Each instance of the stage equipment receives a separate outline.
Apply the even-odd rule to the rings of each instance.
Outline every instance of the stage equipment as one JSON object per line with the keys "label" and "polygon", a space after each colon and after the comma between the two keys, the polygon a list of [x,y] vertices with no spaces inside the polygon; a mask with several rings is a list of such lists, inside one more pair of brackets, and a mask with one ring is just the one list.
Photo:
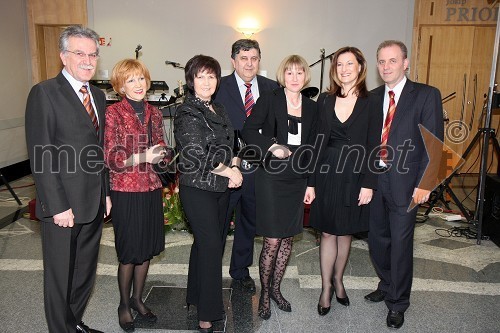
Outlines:
{"label": "stage equipment", "polygon": [[318,94],[320,90],[316,87],[306,87],[308,88],[304,88],[301,92],[304,96],[312,99],[313,98]]}
{"label": "stage equipment", "polygon": [[165,61],[166,66],[167,65],[171,65],[175,68],[184,69],[184,67],[180,65],[180,64],[176,62],[170,61],[166,60],[168,61]]}
{"label": "stage equipment", "polygon": [[322,90],[323,85],[324,67],[325,59],[331,57],[336,53],[334,52],[325,57],[325,50],[323,47],[321,50],[320,48],[321,55],[320,59],[310,65],[309,66],[309,67],[313,67],[315,65],[319,63],[321,63],[320,82],[320,86],[319,91],[320,93],[323,89]]}
{"label": "stage equipment", "polygon": [[22,203],[15,192],[14,191],[11,187],[9,183],[6,178],[5,178],[1,172],[0,173],[0,179],[6,186],[9,191],[15,200],[18,204],[20,207],[22,204]]}
{"label": "stage equipment", "polygon": [[483,227],[484,235],[488,237],[498,246],[500,247],[500,176],[489,174],[486,177],[485,193],[484,214]]}
{"label": "stage equipment", "polygon": [[135,59],[138,59],[139,55],[139,51],[143,48],[142,47],[139,43],[139,46],[138,44],[135,50]]}

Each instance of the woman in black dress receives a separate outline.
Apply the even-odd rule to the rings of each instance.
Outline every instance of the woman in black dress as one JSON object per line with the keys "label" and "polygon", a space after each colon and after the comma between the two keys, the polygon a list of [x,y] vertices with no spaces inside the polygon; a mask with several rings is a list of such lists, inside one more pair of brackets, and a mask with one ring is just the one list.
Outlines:
{"label": "woman in black dress", "polygon": [[291,253],[293,236],[302,232],[304,203],[311,203],[315,197],[312,179],[308,181],[313,157],[313,146],[316,138],[317,114],[316,103],[310,99],[302,96],[301,91],[310,81],[310,73],[308,64],[300,55],[290,55],[282,61],[277,72],[277,81],[283,87],[261,94],[243,128],[242,135],[248,145],[256,145],[267,157],[256,172],[256,233],[264,237],[264,244],[260,255],[259,266],[261,289],[258,312],[260,318],[267,319],[271,316],[270,298],[275,301],[280,310],[291,312],[291,304],[281,295],[280,286]]}
{"label": "woman in black dress", "polygon": [[222,257],[225,238],[224,228],[229,199],[229,188],[240,187],[243,179],[236,162],[238,158],[232,157],[234,137],[234,131],[223,105],[212,101],[212,97],[220,82],[221,70],[219,63],[213,57],[198,55],[188,61],[185,67],[185,77],[188,91],[183,104],[177,108],[174,123],[174,134],[180,157],[178,166],[180,173],[180,199],[194,236],[194,240],[190,253],[186,303],[196,305],[200,332],[213,332],[212,322],[223,318],[222,282]]}
{"label": "woman in black dress", "polygon": [[366,90],[366,61],[360,50],[354,47],[344,47],[336,51],[332,60],[330,72],[330,89],[318,97],[318,106],[320,110],[320,125],[319,136],[324,138],[319,155],[319,164],[316,170],[316,192],[317,198],[311,206],[310,225],[321,232],[320,259],[322,282],[322,291],[317,309],[320,315],[325,315],[329,312],[333,295],[335,292],[337,301],[347,307],[350,303],[343,284],[343,276],[350,250],[352,234],[368,230],[369,204],[377,183],[375,164],[382,123],[382,107],[377,99]]}

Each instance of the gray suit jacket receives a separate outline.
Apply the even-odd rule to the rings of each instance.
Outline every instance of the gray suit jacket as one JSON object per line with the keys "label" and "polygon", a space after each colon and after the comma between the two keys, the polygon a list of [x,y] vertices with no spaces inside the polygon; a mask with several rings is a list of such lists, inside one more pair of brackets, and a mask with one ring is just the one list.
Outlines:
{"label": "gray suit jacket", "polygon": [[36,215],[41,221],[52,222],[55,214],[72,209],[75,223],[87,223],[92,221],[96,218],[101,202],[109,190],[108,177],[104,164],[103,145],[105,122],[105,96],[103,92],[94,86],[90,86],[91,91],[97,110],[99,121],[99,133],[97,134],[90,118],[82,103],[63,74],[61,72],[57,77],[42,82],[32,87],[28,97],[26,109],[26,133],[28,153],[37,193]]}

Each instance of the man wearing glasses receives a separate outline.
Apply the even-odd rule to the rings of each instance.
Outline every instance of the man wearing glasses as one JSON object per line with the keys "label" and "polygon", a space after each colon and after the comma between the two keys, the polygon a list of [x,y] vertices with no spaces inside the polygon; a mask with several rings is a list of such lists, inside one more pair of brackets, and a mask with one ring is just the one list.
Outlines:
{"label": "man wearing glasses", "polygon": [[28,152],[37,193],[36,214],[41,221],[41,229],[44,271],[44,301],[48,332],[102,332],[90,328],[81,321],[95,281],[99,247],[104,216],[109,214],[111,206],[107,173],[104,167],[103,144],[105,101],[104,93],[88,83],[95,73],[98,56],[98,36],[93,30],[80,26],[69,26],[61,34],[59,41],[60,56],[64,67],[56,77],[42,82],[33,87],[28,97],[26,111],[26,131]]}

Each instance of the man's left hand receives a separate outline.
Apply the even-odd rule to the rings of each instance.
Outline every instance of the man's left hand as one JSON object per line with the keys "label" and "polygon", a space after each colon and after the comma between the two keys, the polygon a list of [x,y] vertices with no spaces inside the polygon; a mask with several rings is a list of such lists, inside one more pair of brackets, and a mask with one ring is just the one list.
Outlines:
{"label": "man's left hand", "polygon": [[431,191],[423,189],[417,188],[415,188],[412,196],[413,198],[414,203],[418,205],[421,204],[422,204],[429,200],[429,198]]}

